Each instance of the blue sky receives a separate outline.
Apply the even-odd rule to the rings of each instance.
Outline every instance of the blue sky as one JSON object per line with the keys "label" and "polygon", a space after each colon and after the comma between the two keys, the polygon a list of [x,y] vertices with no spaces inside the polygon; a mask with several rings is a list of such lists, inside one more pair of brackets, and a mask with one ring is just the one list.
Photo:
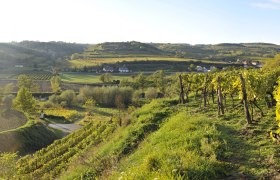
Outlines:
{"label": "blue sky", "polygon": [[84,43],[94,43],[118,41],[129,41],[177,43],[204,44],[211,44],[227,42],[231,43],[246,42],[263,42],[280,44],[280,0],[24,0],[8,0],[10,1],[0,0],[0,42],[5,42],[27,40],[52,41],[60,41]]}

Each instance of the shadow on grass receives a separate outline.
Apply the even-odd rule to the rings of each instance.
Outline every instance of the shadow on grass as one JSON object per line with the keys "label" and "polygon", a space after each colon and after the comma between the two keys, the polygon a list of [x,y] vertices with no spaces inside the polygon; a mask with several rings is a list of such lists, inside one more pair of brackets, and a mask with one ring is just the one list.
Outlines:
{"label": "shadow on grass", "polygon": [[[224,179],[252,179],[269,178],[269,173],[265,171],[270,168],[269,167],[266,156],[263,155],[266,153],[261,153],[261,149],[264,150],[264,147],[260,147],[257,143],[254,143],[248,139],[252,138],[253,135],[249,133],[244,133],[240,130],[235,129],[234,127],[226,126],[222,124],[217,125],[219,131],[223,134],[223,137],[227,143],[227,146],[221,159],[223,161],[231,164],[232,166],[231,172],[228,172],[228,176]],[[246,131],[255,132],[250,129],[244,129]]]}

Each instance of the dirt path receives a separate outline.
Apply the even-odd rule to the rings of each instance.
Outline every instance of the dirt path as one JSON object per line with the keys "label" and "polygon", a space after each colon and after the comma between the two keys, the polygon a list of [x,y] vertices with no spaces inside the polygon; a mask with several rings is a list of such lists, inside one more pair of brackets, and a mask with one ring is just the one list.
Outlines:
{"label": "dirt path", "polygon": [[81,128],[82,128],[82,126],[75,124],[48,124],[49,127],[53,128],[58,129],[66,133],[70,133]]}

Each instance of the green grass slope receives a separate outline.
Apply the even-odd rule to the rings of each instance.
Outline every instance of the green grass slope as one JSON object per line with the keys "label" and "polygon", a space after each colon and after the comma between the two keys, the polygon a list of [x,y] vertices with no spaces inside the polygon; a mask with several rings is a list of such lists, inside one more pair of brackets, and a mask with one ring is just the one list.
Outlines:
{"label": "green grass slope", "polygon": [[219,160],[223,154],[223,150],[226,148],[222,133],[219,132],[216,124],[210,121],[205,121],[205,116],[199,115],[194,117],[187,115],[184,111],[169,118],[165,124],[156,132],[144,140],[135,152],[126,158],[124,158],[118,166],[118,170],[110,173],[109,176],[104,175],[104,179],[116,179],[120,178],[135,179],[153,179],[157,178],[162,179],[181,179],[213,179],[224,176],[226,171],[226,163],[221,162]]}
{"label": "green grass slope", "polygon": [[239,106],[234,108],[228,106],[226,115],[217,117],[215,106],[206,110],[199,107],[199,102],[190,103],[187,111],[185,105],[179,105],[173,100],[161,99],[155,100],[137,109],[123,118],[122,127],[118,126],[119,122],[118,117],[108,121],[101,121],[89,123],[83,128],[37,152],[32,156],[26,156],[20,159],[17,164],[17,177],[23,179],[34,179],[38,178],[45,179],[158,179],[264,179],[271,179],[279,177],[280,160],[279,153],[279,145],[274,143],[266,133],[277,127],[272,109],[268,109],[264,118],[257,117],[253,124],[247,127],[243,112],[243,108]]}
{"label": "green grass slope", "polygon": [[28,153],[32,153],[50,144],[56,139],[61,138],[61,133],[55,130],[51,129],[40,123],[34,123],[34,121],[29,121],[27,124],[16,129],[5,131],[0,132],[0,152],[17,152],[21,155],[27,154]]}

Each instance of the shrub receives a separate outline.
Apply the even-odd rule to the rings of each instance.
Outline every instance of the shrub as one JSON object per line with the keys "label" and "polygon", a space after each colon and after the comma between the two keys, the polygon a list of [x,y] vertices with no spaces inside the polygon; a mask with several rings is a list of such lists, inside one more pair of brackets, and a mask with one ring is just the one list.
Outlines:
{"label": "shrub", "polygon": [[157,98],[157,96],[158,94],[156,89],[154,88],[148,88],[145,93],[145,97],[148,99],[153,99]]}
{"label": "shrub", "polygon": [[76,104],[76,95],[74,91],[72,90],[65,90],[67,91],[63,91],[60,96],[61,100],[66,102],[67,107],[68,106],[71,106],[75,104]]}
{"label": "shrub", "polygon": [[122,103],[127,106],[128,105],[132,102],[132,96],[133,92],[132,88],[126,87],[120,87],[122,88],[116,87],[104,87],[100,88],[93,88],[93,98],[96,102],[97,104],[108,107],[115,107],[117,106],[116,101],[115,102],[117,96],[120,96],[122,100]]}

